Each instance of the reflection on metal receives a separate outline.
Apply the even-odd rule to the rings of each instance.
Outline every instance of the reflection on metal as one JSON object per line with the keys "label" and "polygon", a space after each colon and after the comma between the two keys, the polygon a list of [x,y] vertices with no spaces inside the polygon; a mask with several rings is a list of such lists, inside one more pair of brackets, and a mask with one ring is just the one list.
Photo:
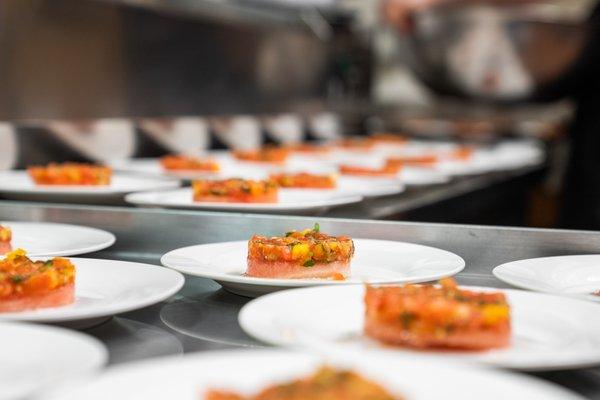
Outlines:
{"label": "reflection on metal", "polygon": [[[142,117],[261,113],[287,111],[313,104],[322,109],[332,80],[344,86],[348,68],[362,68],[370,62],[366,48],[354,40],[346,25],[341,28],[329,26],[324,18],[308,27],[301,11],[243,5],[230,1],[179,1],[5,0],[0,3],[0,84],[0,120],[63,119],[86,119],[129,116]],[[318,21],[312,12],[310,21]],[[348,85],[355,92],[356,84]]]}

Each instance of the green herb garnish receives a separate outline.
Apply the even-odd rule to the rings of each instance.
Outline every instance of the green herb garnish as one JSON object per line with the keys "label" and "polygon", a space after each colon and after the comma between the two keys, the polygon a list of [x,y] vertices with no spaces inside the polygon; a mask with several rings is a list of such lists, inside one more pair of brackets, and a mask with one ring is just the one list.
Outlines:
{"label": "green herb garnish", "polygon": [[15,275],[11,277],[10,276],[11,281],[16,284],[19,284],[23,282],[27,279],[27,277],[23,275]]}
{"label": "green herb garnish", "polygon": [[304,262],[303,266],[309,268],[314,266],[315,264],[315,262],[311,259]]}
{"label": "green herb garnish", "polygon": [[404,329],[409,329],[412,322],[416,319],[416,315],[412,313],[408,312],[402,312],[400,315],[400,321]]}
{"label": "green herb garnish", "polygon": [[318,233],[319,231],[320,233],[320,225],[317,223],[315,223],[313,229],[313,231]]}

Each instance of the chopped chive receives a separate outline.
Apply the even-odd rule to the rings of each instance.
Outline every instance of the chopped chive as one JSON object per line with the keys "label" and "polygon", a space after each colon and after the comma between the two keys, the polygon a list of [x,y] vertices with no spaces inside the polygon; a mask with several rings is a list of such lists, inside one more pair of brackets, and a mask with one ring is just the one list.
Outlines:
{"label": "chopped chive", "polygon": [[314,266],[315,264],[315,262],[311,259],[309,260],[308,260],[302,265],[305,267],[309,268]]}
{"label": "chopped chive", "polygon": [[23,282],[26,280],[26,276],[20,275],[16,275],[11,277],[10,278],[13,283],[18,284]]}

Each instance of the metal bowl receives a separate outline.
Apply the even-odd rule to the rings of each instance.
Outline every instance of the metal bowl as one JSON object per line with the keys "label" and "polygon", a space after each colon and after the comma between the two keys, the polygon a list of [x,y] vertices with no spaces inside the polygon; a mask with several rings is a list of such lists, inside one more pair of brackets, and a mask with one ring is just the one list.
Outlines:
{"label": "metal bowl", "polygon": [[560,7],[540,4],[524,6],[474,6],[458,5],[439,7],[422,12],[415,16],[413,32],[408,37],[408,61],[418,77],[436,93],[489,102],[506,102],[527,101],[541,88],[558,80],[574,65],[581,54],[588,35],[585,12],[570,12]]}

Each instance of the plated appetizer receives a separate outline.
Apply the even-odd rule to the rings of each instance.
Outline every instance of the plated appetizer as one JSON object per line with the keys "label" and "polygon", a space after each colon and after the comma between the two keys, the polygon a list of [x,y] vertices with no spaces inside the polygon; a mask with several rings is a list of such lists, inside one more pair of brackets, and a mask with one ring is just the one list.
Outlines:
{"label": "plated appetizer", "polygon": [[337,179],[336,175],[330,174],[326,175],[305,173],[282,173],[278,174],[271,174],[270,179],[281,187],[290,188],[301,188],[324,189],[334,189],[337,185]]}
{"label": "plated appetizer", "polygon": [[27,168],[27,172],[36,185],[69,185],[92,186],[105,186],[110,184],[112,172],[111,168],[107,167],[81,163],[64,163],[60,164],[52,163],[47,166],[35,166]]}
{"label": "plated appetizer", "polygon": [[386,166],[393,167],[411,166],[424,167],[430,167],[435,165],[440,161],[440,157],[435,154],[427,154],[425,155],[411,156],[393,157],[386,159]]}
{"label": "plated appetizer", "polygon": [[0,225],[0,255],[3,254],[10,252],[12,249],[11,243],[12,237],[12,232],[10,228]]}
{"label": "plated appetizer", "polygon": [[6,256],[0,263],[0,312],[14,312],[67,305],[75,301],[75,266],[67,259],[58,257],[45,261],[33,261],[27,257],[25,250],[17,249]]}
{"label": "plated appetizer", "polygon": [[367,151],[373,149],[376,144],[377,143],[369,138],[346,138],[348,139],[343,139],[336,142],[335,143],[336,146],[342,149],[356,151]]}
{"label": "plated appetizer", "polygon": [[233,156],[237,159],[241,161],[257,162],[262,163],[266,163],[283,164],[287,159],[289,155],[289,150],[284,148],[267,147],[262,149],[254,150],[241,150],[233,152]]}
{"label": "plated appetizer", "polygon": [[459,289],[454,280],[448,278],[440,281],[440,286],[420,285],[392,286],[375,287],[367,285],[365,297],[365,305],[366,309],[364,331],[366,335],[383,343],[423,349],[428,348],[442,348],[468,350],[484,350],[509,346],[511,332],[510,309],[504,294],[497,292],[477,292]]}
{"label": "plated appetizer", "polygon": [[256,235],[251,238],[248,244],[247,269],[246,274],[251,277],[286,279],[320,279],[343,280],[349,276],[351,260],[354,254],[354,244],[351,238],[344,236],[331,236],[321,232],[318,223],[313,228],[300,231],[291,231],[280,237],[268,237]]}
{"label": "plated appetizer", "polygon": [[163,168],[168,171],[189,171],[212,172],[216,173],[220,171],[220,165],[215,161],[211,159],[200,159],[200,158],[182,155],[169,155],[161,158],[160,162]]}
{"label": "plated appetizer", "polygon": [[273,182],[265,180],[226,179],[224,180],[197,180],[192,182],[193,196],[193,200],[197,202],[219,202],[242,203],[276,203],[278,200],[278,186]]}
{"label": "plated appetizer", "polygon": [[385,177],[395,177],[399,173],[401,169],[401,165],[395,165],[387,164],[382,167],[377,168],[369,167],[357,166],[342,164],[339,168],[340,173],[344,175],[357,176]]}
{"label": "plated appetizer", "polygon": [[341,370],[330,367],[322,367],[313,374],[307,377],[270,386],[264,389],[257,394],[252,396],[241,395],[234,392],[218,390],[211,390],[206,393],[205,400],[326,400],[401,400],[401,397],[391,394],[378,384],[363,377],[358,373],[348,370]]}

